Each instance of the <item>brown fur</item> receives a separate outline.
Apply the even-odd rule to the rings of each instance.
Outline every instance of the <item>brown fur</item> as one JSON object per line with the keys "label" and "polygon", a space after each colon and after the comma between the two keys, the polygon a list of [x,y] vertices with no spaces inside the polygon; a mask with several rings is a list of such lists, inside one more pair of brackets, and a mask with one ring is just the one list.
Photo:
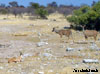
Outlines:
{"label": "brown fur", "polygon": [[55,32],[60,35],[61,39],[63,35],[67,36],[69,40],[69,38],[72,34],[72,31],[70,29],[66,30],[63,29],[59,30],[55,29],[57,28],[53,28],[52,32]]}
{"label": "brown fur", "polygon": [[15,57],[8,59],[8,63],[15,62],[16,63],[17,62],[21,62],[21,56],[17,57]]}
{"label": "brown fur", "polygon": [[98,32],[95,30],[84,30],[85,25],[80,27],[84,28],[83,29],[83,32],[86,40],[87,39],[89,38],[87,37],[94,37],[94,40],[98,39],[97,38]]}
{"label": "brown fur", "polygon": [[62,39],[63,34],[64,35],[67,36],[69,39],[69,35],[70,36],[72,32],[69,30],[59,30],[58,34],[59,34]]}
{"label": "brown fur", "polygon": [[95,41],[96,40],[98,32],[95,30],[86,30],[85,29],[84,34],[86,40],[88,37],[94,37]]}
{"label": "brown fur", "polygon": [[16,63],[17,62],[21,62],[22,57],[22,53],[21,52],[19,57],[17,57],[9,58],[8,61],[8,63],[15,62]]}

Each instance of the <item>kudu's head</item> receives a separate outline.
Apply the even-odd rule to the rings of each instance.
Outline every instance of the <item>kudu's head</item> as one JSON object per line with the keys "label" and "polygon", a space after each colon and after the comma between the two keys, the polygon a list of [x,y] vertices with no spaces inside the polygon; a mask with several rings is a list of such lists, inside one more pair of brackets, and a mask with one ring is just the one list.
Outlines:
{"label": "kudu's head", "polygon": [[55,28],[53,28],[52,32],[56,31],[55,30]]}
{"label": "kudu's head", "polygon": [[53,27],[52,32],[55,32],[55,29],[60,27],[58,27],[57,25],[57,27]]}
{"label": "kudu's head", "polygon": [[83,29],[87,26],[85,25],[80,25],[80,28],[81,26],[83,31],[86,29]]}

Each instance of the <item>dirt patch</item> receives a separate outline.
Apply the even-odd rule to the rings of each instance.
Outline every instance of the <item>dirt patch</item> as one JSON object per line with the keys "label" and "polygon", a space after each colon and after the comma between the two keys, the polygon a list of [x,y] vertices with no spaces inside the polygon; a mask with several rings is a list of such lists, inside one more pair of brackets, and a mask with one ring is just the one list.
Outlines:
{"label": "dirt patch", "polygon": [[[26,19],[20,19],[16,18],[16,19],[11,16],[11,19],[3,21],[1,21],[0,26],[0,40],[1,44],[0,45],[4,45],[5,46],[0,46],[0,73],[3,74],[37,74],[41,73],[48,74],[88,74],[86,73],[73,73],[73,70],[76,69],[83,69],[81,68],[88,69],[96,69],[100,70],[100,64],[93,63],[91,64],[86,64],[82,62],[82,60],[88,58],[92,59],[96,59],[100,60],[100,41],[98,40],[94,42],[95,41],[91,38],[89,38],[86,42],[82,32],[79,32],[72,30],[73,35],[74,39],[75,42],[73,44],[72,39],[67,40],[69,39],[65,36],[64,35],[61,39],[60,36],[57,34],[52,32],[52,28],[56,26],[58,26],[61,28],[65,26],[69,26],[70,24],[71,23],[67,22],[63,15],[59,15],[52,14],[49,18],[48,20],[39,20],[41,19],[33,20],[28,20],[26,16]],[[15,63],[13,62],[9,64],[7,63],[8,59],[9,58],[16,57],[20,56],[19,52],[21,51],[23,54],[22,62]],[[46,43],[48,43],[40,46],[37,46],[38,41],[39,42]],[[71,51],[66,51],[67,48],[72,49],[74,49]],[[0,19],[2,19],[1,16]],[[99,73],[100,72],[96,73],[99,74]],[[56,21],[53,20],[55,19]],[[32,24],[34,25],[29,25]],[[98,37],[99,39],[99,36]]]}

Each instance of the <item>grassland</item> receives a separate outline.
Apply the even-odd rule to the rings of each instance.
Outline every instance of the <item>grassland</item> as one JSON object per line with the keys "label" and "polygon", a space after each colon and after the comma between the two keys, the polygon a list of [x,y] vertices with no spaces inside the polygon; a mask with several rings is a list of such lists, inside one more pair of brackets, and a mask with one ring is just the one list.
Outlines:
{"label": "grassland", "polygon": [[[16,18],[12,15],[9,16],[8,19],[3,19],[6,18],[6,15],[0,15],[0,44],[6,46],[4,47],[0,47],[0,74],[43,74],[38,72],[44,72],[44,74],[87,74],[89,73],[83,73],[79,72],[75,73],[72,71],[75,69],[96,69],[96,68],[100,71],[100,64],[96,63],[86,64],[82,62],[83,59],[87,59],[88,58],[92,59],[96,59],[100,60],[100,50],[95,50],[95,47],[93,50],[92,48],[94,41],[94,39],[93,38],[89,38],[86,42],[87,43],[76,43],[79,42],[84,42],[84,36],[82,32],[80,31],[78,31],[72,30],[75,43],[72,42],[72,39],[68,40],[65,36],[61,39],[59,35],[55,33],[52,32],[52,28],[58,26],[61,28],[65,26],[70,26],[70,24],[65,18],[63,15],[59,14],[55,13],[57,14],[52,14],[49,16],[47,17],[49,18],[48,20],[38,19],[28,20],[29,16],[24,16],[23,19],[18,17]],[[7,63],[8,60],[7,59],[12,57],[16,57],[19,56],[19,51],[21,51],[22,52],[24,56],[23,57],[22,62],[16,63]],[[38,47],[37,44],[37,43],[41,41],[43,42],[47,42],[49,44],[42,46]],[[96,47],[100,48],[100,45],[99,36],[98,34],[98,39],[95,43]],[[74,51],[66,51],[67,48],[74,48]],[[45,56],[45,53],[52,55],[50,56]],[[93,73],[95,74],[99,74],[100,72],[97,73]],[[53,20],[55,19],[56,21]],[[79,49],[81,50],[76,50]]]}

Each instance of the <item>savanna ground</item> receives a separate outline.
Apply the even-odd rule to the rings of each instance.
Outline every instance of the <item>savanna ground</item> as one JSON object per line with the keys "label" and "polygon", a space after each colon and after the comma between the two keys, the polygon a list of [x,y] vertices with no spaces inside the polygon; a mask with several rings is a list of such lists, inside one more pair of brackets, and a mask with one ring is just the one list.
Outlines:
{"label": "savanna ground", "polygon": [[[98,69],[99,72],[100,70],[100,64],[98,63],[83,63],[83,59],[88,59],[88,58],[92,59],[96,59],[100,60],[100,50],[95,50],[96,47],[100,48],[100,42],[99,38],[100,36],[98,34],[97,40],[95,43],[93,38],[90,38],[86,41],[85,41],[83,33],[80,31],[78,31],[72,30],[73,34],[73,37],[75,42],[73,44],[71,37],[69,41],[67,38],[68,37],[63,36],[62,40],[59,35],[53,32],[52,33],[52,28],[56,26],[58,26],[61,28],[65,26],[70,26],[70,23],[68,23],[63,15],[59,14],[53,14],[47,17],[49,18],[48,20],[38,19],[29,20],[28,17],[30,16],[24,16],[24,18],[23,19],[19,18],[16,18],[12,15],[9,16],[8,19],[3,19],[7,17],[4,15],[0,15],[0,74],[90,74],[88,73],[81,73],[83,72],[76,73],[72,71],[75,69]],[[20,50],[23,54],[22,62],[14,63],[15,62],[10,63],[6,62],[8,61],[8,58],[15,57],[19,56],[19,52]],[[38,47],[37,44],[39,42],[47,42],[48,44]],[[66,51],[67,48],[74,48],[74,50],[72,51]],[[95,74],[99,74],[100,72],[96,73],[92,73]],[[56,21],[53,20],[55,19]],[[95,49],[92,49],[93,48]]]}

